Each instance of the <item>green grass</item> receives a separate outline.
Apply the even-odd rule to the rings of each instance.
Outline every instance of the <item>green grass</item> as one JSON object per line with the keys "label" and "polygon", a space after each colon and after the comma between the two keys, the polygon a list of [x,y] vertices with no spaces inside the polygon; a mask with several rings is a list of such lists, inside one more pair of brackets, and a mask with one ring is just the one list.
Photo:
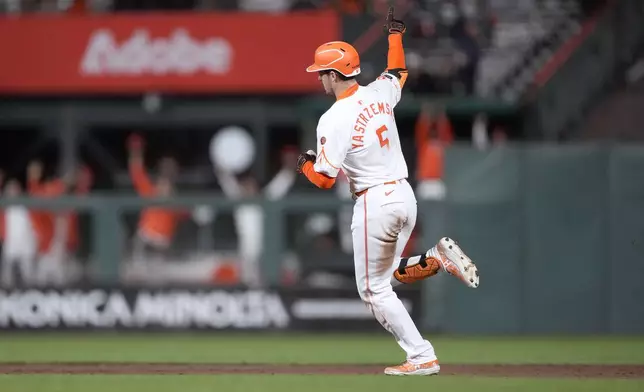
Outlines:
{"label": "green grass", "polygon": [[611,380],[537,379],[515,378],[453,377],[440,376],[434,377],[397,378],[382,376],[306,376],[286,375],[264,376],[259,375],[227,376],[93,376],[35,375],[33,376],[0,376],[0,385],[3,392],[136,392],[148,391],[159,392],[211,392],[215,391],[230,392],[253,392],[257,391],[276,392],[283,392],[287,390],[313,392],[335,392],[422,391],[447,391],[451,392],[466,391],[486,392],[509,391],[533,392],[556,391],[617,391],[621,392],[642,391],[644,387],[644,382],[636,380]]}
{"label": "green grass", "polygon": [[[373,364],[394,363],[404,359],[403,352],[389,335],[277,335],[255,334],[200,334],[194,335],[174,334],[52,334],[38,335],[16,334],[1,334],[0,339],[0,362],[15,361],[40,362],[63,361],[69,362],[84,361],[184,362],[233,363],[356,363]],[[644,337],[623,338],[597,337],[530,338],[474,337],[428,337],[433,344],[442,363],[576,363],[599,364],[644,364]]]}
{"label": "green grass", "polygon": [[[24,361],[29,362],[83,362],[88,361],[133,362],[279,363],[328,364],[332,363],[393,364],[403,360],[403,352],[389,335],[327,334],[312,335],[222,334],[67,334],[0,334],[0,362]],[[457,376],[419,377],[403,378],[367,375],[153,375],[0,375],[0,392],[181,392],[221,391],[226,392],[283,392],[288,389],[309,392],[370,392],[402,390],[407,391],[491,392],[504,391],[540,392],[547,391],[617,391],[621,392],[644,391],[644,380],[592,379],[505,378]],[[428,337],[435,347],[442,363],[511,363],[644,364],[644,337],[535,337],[529,338],[507,337]]]}

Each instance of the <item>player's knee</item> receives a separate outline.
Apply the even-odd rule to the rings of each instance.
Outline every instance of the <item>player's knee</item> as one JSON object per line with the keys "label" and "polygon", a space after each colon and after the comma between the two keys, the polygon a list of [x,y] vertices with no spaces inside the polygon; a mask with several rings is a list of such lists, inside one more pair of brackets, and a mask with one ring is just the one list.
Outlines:
{"label": "player's knee", "polygon": [[395,294],[391,285],[386,285],[369,287],[365,286],[358,289],[359,295],[363,302],[368,303],[366,304],[376,305],[383,300],[389,296]]}
{"label": "player's knee", "polygon": [[370,299],[370,294],[371,294],[369,290],[366,286],[367,285],[360,285],[359,283],[358,288],[358,293],[362,301],[366,303],[369,303]]}

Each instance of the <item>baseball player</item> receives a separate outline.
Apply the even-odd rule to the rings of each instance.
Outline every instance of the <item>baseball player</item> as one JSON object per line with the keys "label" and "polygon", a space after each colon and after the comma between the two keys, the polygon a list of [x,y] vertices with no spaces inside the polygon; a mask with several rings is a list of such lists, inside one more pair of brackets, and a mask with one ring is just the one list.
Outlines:
{"label": "baseball player", "polygon": [[383,327],[391,333],[406,354],[406,360],[402,365],[385,368],[384,373],[390,375],[429,375],[438,373],[440,368],[433,345],[422,337],[409,314],[393,289],[395,285],[412,283],[434,275],[441,269],[458,278],[471,288],[478,288],[479,280],[477,268],[453,239],[445,237],[423,255],[404,259],[400,257],[416,223],[417,205],[413,190],[407,181],[408,171],[394,117],[394,109],[400,98],[407,76],[402,40],[406,28],[404,23],[393,18],[393,6],[389,11],[384,28],[389,42],[387,69],[373,82],[365,86],[359,85],[354,78],[360,73],[360,62],[358,53],[349,43],[338,41],[328,42],[318,47],[314,55],[315,63],[307,68],[307,72],[316,72],[327,94],[336,96],[336,101],[320,119],[317,128],[317,152],[310,150],[298,157],[297,170],[319,188],[330,189],[341,169],[347,177],[355,201],[351,226],[353,242],[355,274],[359,295]]}

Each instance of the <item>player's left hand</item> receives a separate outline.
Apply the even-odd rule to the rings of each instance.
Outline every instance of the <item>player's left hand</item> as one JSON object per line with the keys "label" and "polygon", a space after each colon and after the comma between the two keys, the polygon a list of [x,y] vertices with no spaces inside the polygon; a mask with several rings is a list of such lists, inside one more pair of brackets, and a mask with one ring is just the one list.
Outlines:
{"label": "player's left hand", "polygon": [[302,153],[300,154],[297,160],[297,169],[298,173],[302,173],[302,168],[304,164],[308,161],[314,163],[316,160],[316,153],[311,150],[306,151],[308,152]]}
{"label": "player's left hand", "polygon": [[386,34],[391,34],[395,33],[404,34],[406,30],[406,25],[401,21],[394,18],[394,6],[390,6],[388,12],[384,29]]}

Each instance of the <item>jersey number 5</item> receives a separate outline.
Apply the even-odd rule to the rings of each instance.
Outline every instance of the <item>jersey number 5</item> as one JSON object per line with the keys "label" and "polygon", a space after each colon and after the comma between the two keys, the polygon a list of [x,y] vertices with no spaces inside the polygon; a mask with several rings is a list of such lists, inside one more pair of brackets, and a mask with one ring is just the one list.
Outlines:
{"label": "jersey number 5", "polygon": [[389,140],[385,134],[385,132],[389,129],[384,125],[375,130],[378,137],[380,144],[381,148],[385,148],[389,149]]}

